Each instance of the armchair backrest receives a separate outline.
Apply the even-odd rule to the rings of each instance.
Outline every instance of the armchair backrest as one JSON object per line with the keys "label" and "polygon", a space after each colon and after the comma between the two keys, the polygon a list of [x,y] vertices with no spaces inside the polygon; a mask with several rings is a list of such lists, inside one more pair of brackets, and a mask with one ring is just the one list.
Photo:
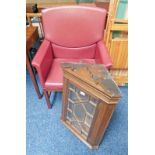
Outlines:
{"label": "armchair backrest", "polygon": [[45,39],[46,39],[59,46],[70,48],[77,48],[89,46],[97,42],[103,38],[103,32],[105,24],[106,14],[106,10],[94,7],[78,6],[62,6],[64,7],[60,7],[50,8],[42,10],[42,13],[43,27],[45,35]]}

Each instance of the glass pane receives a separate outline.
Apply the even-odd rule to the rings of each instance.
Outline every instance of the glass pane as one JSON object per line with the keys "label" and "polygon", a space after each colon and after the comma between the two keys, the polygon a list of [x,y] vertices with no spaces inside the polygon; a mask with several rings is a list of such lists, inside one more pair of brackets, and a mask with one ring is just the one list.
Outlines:
{"label": "glass pane", "polygon": [[90,102],[94,104],[95,107],[98,102],[98,99],[97,99],[93,97],[91,97],[90,100]]}
{"label": "glass pane", "polygon": [[69,86],[69,99],[70,99],[75,102],[88,102],[89,98],[89,95],[85,93],[86,92],[79,90],[81,89],[76,88],[76,89],[75,91],[75,86],[71,86],[70,88]]}
{"label": "glass pane", "polygon": [[84,101],[88,101],[89,99],[89,98],[88,94],[87,94],[81,90],[77,88],[76,90],[78,99],[80,98],[80,100]]}
{"label": "glass pane", "polygon": [[79,124],[77,123],[79,122],[74,121],[76,122],[72,122],[72,124],[77,130],[77,131],[81,133],[81,128]]}
{"label": "glass pane", "polygon": [[69,99],[73,100],[71,101],[76,101],[77,99],[75,92],[74,92],[70,90],[69,91]]}
{"label": "glass pane", "polygon": [[74,106],[72,102],[69,101],[68,104],[68,108],[72,111]]}
{"label": "glass pane", "polygon": [[86,115],[85,123],[88,124],[86,125],[90,127],[92,122],[92,117],[91,117],[88,115]]}
{"label": "glass pane", "polygon": [[89,131],[89,127],[84,124],[80,125],[82,126],[82,133],[87,136],[88,136]]}
{"label": "glass pane", "polygon": [[89,114],[94,115],[95,111],[95,107],[90,103],[92,102],[87,102],[89,103],[84,103],[86,109]]}
{"label": "glass pane", "polygon": [[68,111],[67,112],[67,118],[70,122],[75,121],[76,121],[76,120],[72,112]]}
{"label": "glass pane", "polygon": [[67,111],[67,119],[71,121],[72,119],[72,113],[69,111]]}
{"label": "glass pane", "polygon": [[84,108],[83,108],[82,104],[75,104],[74,107],[75,105],[74,111],[75,117],[79,120],[77,121],[83,122],[85,118],[86,113],[85,112]]}
{"label": "glass pane", "polygon": [[73,84],[69,83],[69,87],[68,85],[69,89],[75,90],[75,86]]}
{"label": "glass pane", "polygon": [[75,127],[79,133],[86,137],[87,137],[89,133],[89,129],[90,129],[94,114],[95,114],[95,110],[98,102],[98,100],[93,97],[90,96],[82,90],[81,90],[73,85],[74,84],[70,84],[68,85],[69,93],[68,103],[67,110],[67,118],[71,124],[71,125]]}

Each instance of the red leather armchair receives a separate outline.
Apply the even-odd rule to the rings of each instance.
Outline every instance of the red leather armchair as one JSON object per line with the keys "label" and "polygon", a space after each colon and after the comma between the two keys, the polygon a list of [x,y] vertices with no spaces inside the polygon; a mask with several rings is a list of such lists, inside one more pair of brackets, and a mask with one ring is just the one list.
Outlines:
{"label": "red leather armchair", "polygon": [[44,31],[45,37],[39,49],[32,62],[32,64],[37,70],[43,91],[47,102],[48,108],[51,108],[49,97],[51,96],[47,92],[58,91],[62,91],[63,83],[63,73],[60,64],[64,62],[82,62],[95,64],[94,63],[104,64],[108,68],[110,68],[112,64],[111,60],[108,54],[107,49],[102,40],[103,38],[103,32],[105,24],[106,14],[106,10],[101,9],[93,7],[75,6],[65,6],[63,7],[59,7],[46,9],[42,10],[43,29]]}

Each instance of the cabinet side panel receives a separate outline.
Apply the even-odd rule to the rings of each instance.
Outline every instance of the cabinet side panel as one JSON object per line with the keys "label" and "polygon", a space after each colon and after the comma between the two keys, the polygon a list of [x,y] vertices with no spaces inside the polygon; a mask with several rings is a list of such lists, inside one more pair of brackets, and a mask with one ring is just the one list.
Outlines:
{"label": "cabinet side panel", "polygon": [[97,115],[95,117],[93,121],[90,133],[87,140],[92,146],[97,146],[100,144],[100,140],[101,141],[105,131],[108,125],[113,112],[115,108],[115,105],[109,105],[105,103],[103,103],[101,102],[98,106],[96,110]]}
{"label": "cabinet side panel", "polygon": [[102,120],[103,124],[102,122],[99,130],[99,134],[97,136],[97,142],[99,145],[102,140],[105,132],[109,124],[111,118],[116,106],[116,103],[115,105],[111,105],[105,104],[107,110],[106,111],[104,115],[103,116]]}

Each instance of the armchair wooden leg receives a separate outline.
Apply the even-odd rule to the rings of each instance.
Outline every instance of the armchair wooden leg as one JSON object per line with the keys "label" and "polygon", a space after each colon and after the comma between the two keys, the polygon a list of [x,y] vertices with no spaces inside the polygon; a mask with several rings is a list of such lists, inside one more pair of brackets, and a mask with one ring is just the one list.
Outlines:
{"label": "armchair wooden leg", "polygon": [[40,92],[37,81],[32,68],[31,64],[29,60],[28,54],[26,54],[26,65],[29,72],[30,76],[31,79],[37,94],[39,99],[43,98],[42,97],[42,94]]}
{"label": "armchair wooden leg", "polygon": [[50,102],[50,98],[51,92],[49,92],[45,90],[43,90],[46,101],[48,108],[49,109],[51,109],[55,102],[56,97],[57,93],[55,92],[53,92],[54,94],[52,102]]}
{"label": "armchair wooden leg", "polygon": [[54,105],[57,93],[58,92],[53,92],[54,94],[52,102],[52,107]]}
{"label": "armchair wooden leg", "polygon": [[48,108],[49,109],[51,109],[50,96],[49,96],[47,91],[45,90],[43,90],[46,101]]}

